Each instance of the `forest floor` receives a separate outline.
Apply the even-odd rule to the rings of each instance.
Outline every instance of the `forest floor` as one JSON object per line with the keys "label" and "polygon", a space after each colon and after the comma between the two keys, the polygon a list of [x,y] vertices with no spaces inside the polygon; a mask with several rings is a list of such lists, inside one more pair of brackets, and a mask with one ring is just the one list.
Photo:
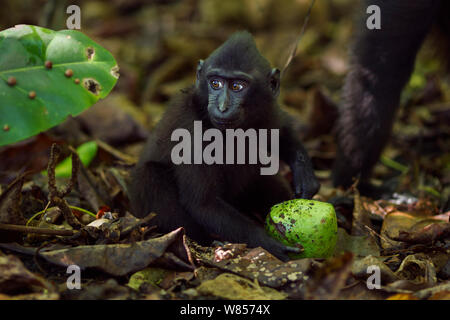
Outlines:
{"label": "forest floor", "polygon": [[[163,5],[145,5],[140,1],[129,2],[140,5],[138,10],[119,1],[85,3],[86,17],[83,31],[113,52],[120,66],[121,76],[113,93],[81,115],[37,136],[0,149],[0,299],[408,299],[450,299],[450,82],[439,63],[426,48],[420,53],[413,76],[404,91],[391,138],[374,170],[372,181],[382,192],[375,197],[361,195],[356,184],[348,190],[333,187],[329,178],[336,151],[333,129],[338,113],[343,81],[349,68],[347,47],[351,41],[352,19],[348,13],[353,6],[350,0],[335,4],[316,4],[306,32],[300,41],[298,53],[282,81],[280,100],[281,106],[298,120],[296,130],[311,157],[322,186],[315,199],[332,203],[335,207],[339,229],[335,254],[329,259],[306,258],[282,262],[262,248],[249,248],[244,244],[219,243],[205,248],[186,237],[182,228],[160,235],[150,216],[139,220],[131,214],[126,185],[149,131],[159,120],[169,99],[181,89],[193,83],[197,60],[205,57],[227,37],[232,29],[248,29],[252,31],[261,50],[274,65],[283,65],[300,28],[307,6],[299,1],[277,7],[255,8],[246,0],[246,11],[237,6],[216,7],[210,4],[217,1],[192,1]],[[79,165],[76,182],[57,204],[48,202],[75,180],[60,175],[56,159],[50,159],[51,146],[55,143],[61,147],[60,159],[70,156],[69,146],[75,147],[89,141],[95,144],[94,159],[88,167]],[[17,9],[11,16],[1,20],[12,25],[27,20],[39,23]],[[72,290],[79,269],[81,290]],[[382,276],[379,285],[370,276],[377,272]],[[17,230],[5,229],[6,224],[20,225]],[[21,6],[13,1],[6,1],[10,7]],[[56,170],[56,178],[44,171]],[[288,180],[291,173],[286,169],[284,173]],[[78,230],[72,226],[79,223],[82,227]]]}

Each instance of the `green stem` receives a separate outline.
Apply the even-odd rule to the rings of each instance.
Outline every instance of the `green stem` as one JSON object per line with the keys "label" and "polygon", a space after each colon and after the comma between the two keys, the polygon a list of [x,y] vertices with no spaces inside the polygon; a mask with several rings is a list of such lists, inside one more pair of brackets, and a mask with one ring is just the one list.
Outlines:
{"label": "green stem", "polygon": [[396,170],[402,172],[400,173],[405,174],[408,172],[409,168],[406,166],[396,161],[391,159],[384,156],[380,156],[382,157],[380,159],[383,164],[388,167]]}
{"label": "green stem", "polygon": [[93,213],[85,209],[74,206],[70,206],[69,204],[69,208],[74,209],[81,212],[85,213],[92,216],[92,217],[96,218],[96,214]]}
{"label": "green stem", "polygon": [[[92,216],[92,217],[96,218],[96,214],[93,213],[85,209],[74,206],[69,206],[70,209],[73,209],[87,214]],[[43,210],[36,213],[27,221],[26,226],[27,226],[38,216],[44,213],[48,210],[55,208],[57,207],[52,207]]]}
{"label": "green stem", "polygon": [[441,198],[441,196],[440,192],[439,192],[433,188],[429,186],[426,186],[422,185],[418,187],[419,190],[424,191],[432,195],[437,198]]}

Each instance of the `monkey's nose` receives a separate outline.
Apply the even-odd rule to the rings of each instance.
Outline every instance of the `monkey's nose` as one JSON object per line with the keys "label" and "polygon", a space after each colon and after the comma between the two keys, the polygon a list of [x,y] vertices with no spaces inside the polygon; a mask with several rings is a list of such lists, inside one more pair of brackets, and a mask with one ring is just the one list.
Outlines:
{"label": "monkey's nose", "polygon": [[221,100],[223,101],[219,101],[218,108],[221,112],[225,112],[228,108],[228,103],[226,99]]}
{"label": "monkey's nose", "polygon": [[228,109],[229,100],[228,93],[225,91],[219,98],[218,103],[218,107],[219,111],[224,112]]}

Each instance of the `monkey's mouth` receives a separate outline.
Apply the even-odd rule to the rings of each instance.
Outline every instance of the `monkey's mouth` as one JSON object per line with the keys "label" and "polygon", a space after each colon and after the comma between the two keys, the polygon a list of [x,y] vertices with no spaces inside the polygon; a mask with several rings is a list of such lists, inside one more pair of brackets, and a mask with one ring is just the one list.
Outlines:
{"label": "monkey's mouth", "polygon": [[239,124],[239,119],[220,119],[212,117],[211,116],[211,121],[214,126],[219,129],[225,129],[236,128]]}

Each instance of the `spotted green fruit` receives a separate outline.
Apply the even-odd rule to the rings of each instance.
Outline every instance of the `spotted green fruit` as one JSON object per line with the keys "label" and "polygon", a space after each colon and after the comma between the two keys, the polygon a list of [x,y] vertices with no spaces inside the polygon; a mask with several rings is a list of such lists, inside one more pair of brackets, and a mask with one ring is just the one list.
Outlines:
{"label": "spotted green fruit", "polygon": [[326,258],[332,255],[335,248],[337,237],[337,221],[335,211],[332,205],[328,203],[313,200],[301,199],[293,199],[273,206],[266,219],[266,230],[271,236],[285,244],[291,246],[298,244],[302,245],[304,249],[302,253],[289,255],[293,258]]}

